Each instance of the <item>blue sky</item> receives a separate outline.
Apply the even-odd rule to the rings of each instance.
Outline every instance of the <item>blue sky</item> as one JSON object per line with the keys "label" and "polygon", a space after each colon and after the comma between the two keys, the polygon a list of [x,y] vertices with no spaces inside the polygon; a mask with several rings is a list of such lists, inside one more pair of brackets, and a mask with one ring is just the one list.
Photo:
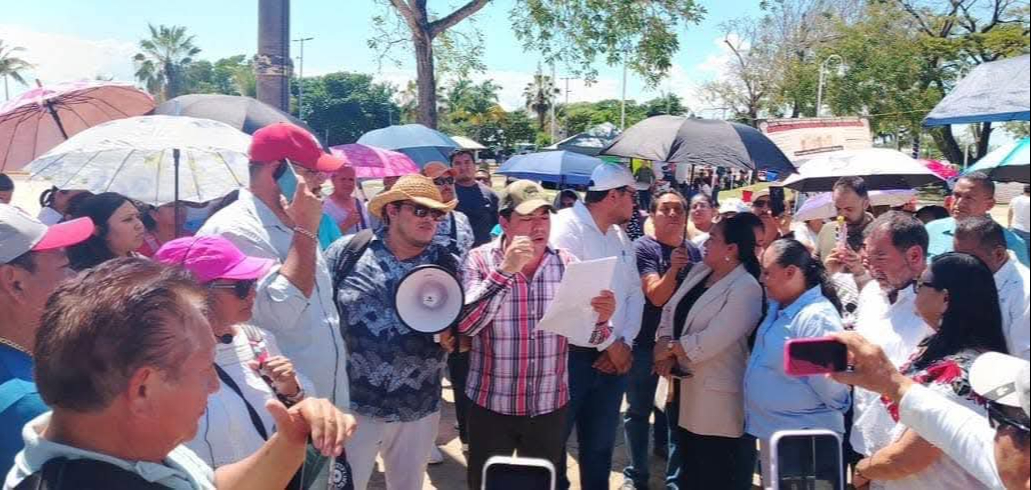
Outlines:
{"label": "blue sky", "polygon": [[[105,75],[127,80],[132,78],[131,56],[136,52],[136,42],[147,34],[147,23],[187,26],[203,51],[201,57],[211,59],[255,52],[257,39],[257,0],[56,0],[34,1],[4,0],[3,15],[0,19],[0,40],[29,49],[23,56],[39,66],[31,75],[49,81]],[[400,68],[388,62],[380,68],[375,55],[365,44],[372,33],[371,18],[384,10],[373,0],[293,0],[292,5],[292,36],[316,37],[305,48],[305,75],[313,75],[342,70],[372,73],[381,79],[400,85],[414,77],[414,66],[407,53],[397,53],[406,62]],[[734,0],[730,1],[703,1],[709,12],[703,22],[680,33],[681,51],[676,57],[672,76],[656,90],[648,90],[632,74],[628,86],[628,96],[642,100],[660,95],[659,91],[671,91],[685,97],[697,111],[706,105],[697,98],[696,87],[719,74],[727,53],[719,47],[719,23],[745,15],[759,15],[758,0]],[[508,13],[517,0],[495,0],[474,18],[486,36],[485,61],[489,71],[475,79],[491,78],[503,85],[502,102],[509,110],[519,105],[520,92],[537,68],[537,55],[524,52],[510,29]],[[597,100],[620,97],[622,69],[600,66],[599,82],[587,88],[580,82],[571,82],[570,100]],[[429,0],[430,8],[440,12],[449,11],[458,0]],[[566,76],[565,70],[558,68],[558,77]],[[21,92],[23,87],[13,86],[13,92]],[[296,44],[291,55],[299,55]]]}

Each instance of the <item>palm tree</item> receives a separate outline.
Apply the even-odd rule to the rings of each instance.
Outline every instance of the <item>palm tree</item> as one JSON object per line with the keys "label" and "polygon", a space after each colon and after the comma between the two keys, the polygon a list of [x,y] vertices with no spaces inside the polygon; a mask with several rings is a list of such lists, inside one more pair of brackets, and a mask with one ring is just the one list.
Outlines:
{"label": "palm tree", "polygon": [[5,46],[3,40],[0,40],[0,75],[4,80],[5,100],[9,100],[9,78],[23,85],[28,85],[22,76],[21,72],[34,66],[23,59],[16,56],[15,53],[20,52],[25,52],[24,48],[16,46],[10,47]]}
{"label": "palm tree", "polygon": [[185,68],[193,62],[193,58],[202,50],[194,45],[194,36],[187,36],[185,27],[181,26],[168,27],[164,25],[156,27],[148,23],[151,38],[142,40],[139,44],[141,51],[134,56],[136,68],[136,78],[145,84],[150,93],[161,97],[165,100],[169,100],[179,95],[183,88]]}
{"label": "palm tree", "polygon": [[545,120],[553,105],[560,90],[555,86],[554,82],[550,76],[543,75],[539,66],[538,71],[534,76],[534,80],[525,87],[523,95],[526,100],[526,105],[527,109],[536,114],[539,128],[542,132],[545,127]]}

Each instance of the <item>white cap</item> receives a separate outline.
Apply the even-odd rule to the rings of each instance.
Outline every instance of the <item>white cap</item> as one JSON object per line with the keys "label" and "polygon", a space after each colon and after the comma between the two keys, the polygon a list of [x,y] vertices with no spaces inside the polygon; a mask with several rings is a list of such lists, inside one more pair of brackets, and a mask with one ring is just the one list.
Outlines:
{"label": "white cap", "polygon": [[603,163],[594,169],[591,176],[591,183],[588,189],[590,191],[609,191],[609,190],[636,186],[636,180],[628,169],[622,165]]}
{"label": "white cap", "polygon": [[92,221],[88,218],[81,218],[49,227],[14,207],[9,205],[0,204],[0,264],[5,264],[30,251],[44,251],[68,247],[85,241],[92,235],[94,228]]}
{"label": "white cap", "polygon": [[1015,357],[993,352],[981,355],[974,363],[969,373],[969,377],[972,388],[979,395],[988,400],[1001,405],[1017,408],[1022,408],[1025,414],[1031,417],[1031,395],[1029,395],[1029,383],[1031,383],[1031,363]]}
{"label": "white cap", "polygon": [[721,201],[718,213],[721,215],[731,213],[739,214],[752,212],[751,208],[741,200],[737,198],[729,198]]}

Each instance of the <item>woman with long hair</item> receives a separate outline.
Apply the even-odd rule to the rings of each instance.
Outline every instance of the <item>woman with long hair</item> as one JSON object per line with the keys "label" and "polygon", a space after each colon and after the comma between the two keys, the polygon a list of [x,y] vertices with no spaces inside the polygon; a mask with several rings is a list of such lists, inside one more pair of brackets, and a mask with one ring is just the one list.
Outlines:
{"label": "woman with long hair", "polygon": [[[917,310],[934,332],[921,343],[908,365],[902,367],[901,373],[954,402],[987,416],[986,403],[971,390],[968,374],[974,360],[985,352],[1008,353],[1002,327],[1002,316],[993,275],[986,265],[974,256],[960,253],[949,253],[936,258],[915,284]],[[966,490],[985,487],[950,458],[914,432],[899,423],[892,433],[894,442],[860,462],[856,468],[858,483],[871,482],[871,488],[895,490],[922,489]],[[888,412],[898,422],[899,406],[887,403]]]}
{"label": "woman with long hair", "polygon": [[751,489],[756,442],[744,432],[743,378],[748,358],[748,339],[762,316],[763,295],[759,280],[761,270],[756,251],[756,231],[753,223],[739,216],[719,221],[712,229],[703,264],[694,267],[663,309],[655,352],[656,371],[664,376],[678,378],[673,382],[675,403],[679,405],[679,429],[676,435],[682,457],[681,489]]}
{"label": "woman with long hair", "polygon": [[144,243],[145,230],[140,211],[131,200],[120,194],[114,193],[104,193],[85,198],[73,211],[72,218],[90,217],[97,229],[87,242],[67,249],[72,268],[77,271],[90,268],[115,258],[132,256]]}

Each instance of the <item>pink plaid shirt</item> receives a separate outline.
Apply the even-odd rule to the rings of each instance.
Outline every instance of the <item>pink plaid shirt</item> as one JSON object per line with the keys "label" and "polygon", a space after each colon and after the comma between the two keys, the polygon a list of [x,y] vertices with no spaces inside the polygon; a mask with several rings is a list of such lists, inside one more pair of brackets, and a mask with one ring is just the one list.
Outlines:
{"label": "pink plaid shirt", "polygon": [[549,248],[532,281],[521,274],[509,275],[499,271],[503,260],[502,240],[498,239],[472,251],[465,262],[464,275],[467,308],[459,324],[460,333],[473,338],[466,394],[475,404],[502,415],[534,417],[549,414],[564,407],[568,402],[568,342],[565,338],[549,332],[537,331],[536,326],[555,296],[567,265],[578,260],[563,250],[556,251]]}

